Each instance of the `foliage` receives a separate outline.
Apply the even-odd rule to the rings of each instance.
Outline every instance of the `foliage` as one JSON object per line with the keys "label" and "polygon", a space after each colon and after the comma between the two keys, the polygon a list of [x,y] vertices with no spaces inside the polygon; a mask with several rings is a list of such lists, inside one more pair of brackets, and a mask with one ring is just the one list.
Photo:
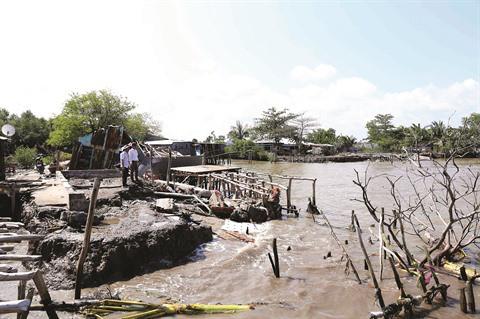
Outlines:
{"label": "foliage", "polygon": [[250,151],[252,154],[252,159],[259,160],[267,160],[268,158],[267,154],[261,147],[257,146],[254,142],[250,140],[240,139],[234,139],[233,144],[226,147],[225,150],[228,153],[235,153],[235,157],[242,159],[247,159]]}
{"label": "foliage", "polygon": [[11,137],[12,145],[15,146],[25,145],[29,147],[39,146],[44,144],[50,132],[50,125],[49,121],[41,117],[37,117],[30,111],[25,111],[19,116],[15,114],[10,114],[6,109],[0,108],[0,127],[7,123],[13,125],[16,130],[15,136]]}
{"label": "foliage", "polygon": [[225,143],[225,136],[223,135],[216,136],[215,132],[213,130],[208,137],[203,141],[206,143]]}
{"label": "foliage", "polygon": [[326,129],[319,128],[312,131],[312,132],[308,134],[306,140],[311,143],[320,144],[330,144],[334,145],[336,141],[337,138],[335,129],[332,128]]}
{"label": "foliage", "polygon": [[229,131],[228,136],[231,140],[235,140],[237,139],[242,140],[249,136],[249,129],[248,124],[244,124],[240,121],[236,121],[235,125],[231,126],[230,133]]}
{"label": "foliage", "polygon": [[288,109],[278,110],[273,106],[262,113],[261,117],[256,119],[254,130],[255,134],[258,138],[262,138],[266,139],[271,140],[275,143],[278,144],[282,138],[293,138],[295,133],[295,128],[291,122],[299,117],[299,114],[290,113]]}
{"label": "foliage", "polygon": [[309,134],[313,128],[317,127],[318,125],[315,119],[311,117],[307,117],[304,113],[301,113],[296,119],[292,120],[293,125],[295,128],[294,139],[298,147],[299,146],[305,141],[305,136]]}
{"label": "foliage", "polygon": [[79,137],[96,130],[111,125],[122,125],[132,130],[133,135],[139,138],[143,137],[148,133],[152,131],[159,131],[157,123],[149,122],[149,118],[146,114],[131,113],[137,106],[125,98],[114,95],[105,89],[98,91],[93,91],[83,94],[74,93],[66,103],[61,114],[53,119],[53,129],[47,142],[53,146],[64,146],[72,144]]}
{"label": "foliage", "polygon": [[397,128],[392,124],[393,116],[390,114],[377,114],[373,120],[367,122],[366,126],[368,133],[368,140],[372,143],[376,144],[381,151],[398,151],[401,149],[405,136],[406,132],[405,128],[401,126]]}
{"label": "foliage", "polygon": [[142,141],[146,139],[150,135],[159,135],[161,130],[160,128],[160,124],[152,118],[150,114],[146,113],[134,113],[127,118],[123,124],[127,132],[134,140],[138,140]]}
{"label": "foliage", "polygon": [[352,136],[340,135],[336,138],[335,145],[338,151],[343,152],[348,151],[353,147],[356,142],[356,138]]}
{"label": "foliage", "polygon": [[50,125],[49,121],[45,119],[40,117],[36,117],[31,111],[25,111],[20,116],[12,115],[10,118],[9,122],[15,127],[16,131],[15,135],[12,138],[12,142],[16,145],[24,145],[30,147],[39,146],[44,144],[48,138],[50,131]]}
{"label": "foliage", "polygon": [[30,168],[35,164],[35,160],[37,155],[37,152],[35,148],[31,148],[23,146],[21,146],[16,149],[14,157],[16,162],[22,167],[25,168]]}

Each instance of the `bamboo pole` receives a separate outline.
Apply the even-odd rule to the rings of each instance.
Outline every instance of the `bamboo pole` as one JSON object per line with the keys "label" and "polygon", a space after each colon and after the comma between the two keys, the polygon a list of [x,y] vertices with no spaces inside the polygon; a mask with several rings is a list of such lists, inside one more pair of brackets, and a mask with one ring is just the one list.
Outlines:
{"label": "bamboo pole", "polygon": [[365,258],[365,261],[368,266],[373,283],[376,290],[376,296],[379,302],[380,308],[384,311],[385,305],[383,298],[382,293],[377,280],[367,252],[362,239],[361,231],[358,220],[356,215],[354,215],[355,223],[357,226],[357,233],[360,245]]}
{"label": "bamboo pole", "polygon": [[84,242],[82,248],[77,264],[76,270],[75,291],[75,299],[80,299],[81,295],[81,282],[83,275],[83,267],[88,251],[90,243],[91,232],[94,218],[94,214],[98,192],[101,184],[101,178],[95,178],[90,200],[85,230]]}

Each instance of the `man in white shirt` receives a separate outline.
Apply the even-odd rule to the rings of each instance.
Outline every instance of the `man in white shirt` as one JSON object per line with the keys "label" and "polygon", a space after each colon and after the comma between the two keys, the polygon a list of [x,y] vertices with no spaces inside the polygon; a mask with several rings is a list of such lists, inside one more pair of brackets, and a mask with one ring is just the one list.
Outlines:
{"label": "man in white shirt", "polygon": [[127,188],[127,180],[129,172],[129,168],[130,164],[128,153],[130,147],[129,145],[125,145],[122,149],[122,150],[120,154],[120,165],[122,172],[122,185]]}
{"label": "man in white shirt", "polygon": [[138,182],[138,152],[136,148],[137,146],[136,142],[133,142],[129,151],[128,150],[128,155],[130,163],[130,175],[132,182]]}

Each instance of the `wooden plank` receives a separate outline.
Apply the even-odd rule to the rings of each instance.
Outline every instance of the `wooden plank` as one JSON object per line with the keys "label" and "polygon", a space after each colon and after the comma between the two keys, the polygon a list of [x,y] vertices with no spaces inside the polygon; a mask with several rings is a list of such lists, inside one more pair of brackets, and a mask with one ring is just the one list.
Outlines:
{"label": "wooden plank", "polygon": [[121,171],[116,169],[90,169],[88,170],[74,170],[62,171],[63,175],[67,178],[90,179],[97,178],[95,177],[102,178],[112,178],[121,177]]}
{"label": "wooden plank", "polygon": [[12,242],[29,241],[36,241],[41,240],[46,236],[42,235],[36,235],[33,234],[29,235],[16,235],[4,236],[0,236],[0,243]]}
{"label": "wooden plank", "polygon": [[12,220],[11,217],[0,217],[0,222],[7,222]]}
{"label": "wooden plank", "polygon": [[178,173],[184,173],[193,175],[194,174],[205,174],[217,172],[230,171],[237,171],[241,169],[240,167],[225,166],[217,165],[199,165],[195,166],[189,166],[177,167],[171,168],[171,171],[174,171]]}
{"label": "wooden plank", "polygon": [[35,261],[41,259],[42,256],[40,255],[24,255],[10,254],[6,254],[4,255],[0,255],[0,261]]}
{"label": "wooden plank", "polygon": [[0,264],[0,272],[13,273],[17,272],[17,270],[13,265],[5,264]]}
{"label": "wooden plank", "polygon": [[36,271],[29,271],[27,272],[20,272],[14,273],[0,272],[0,281],[25,281],[33,279],[36,273]]}
{"label": "wooden plank", "polygon": [[26,311],[28,310],[32,300],[24,299],[23,300],[19,300],[11,301],[0,302],[0,313],[4,314],[5,313],[16,313]]}

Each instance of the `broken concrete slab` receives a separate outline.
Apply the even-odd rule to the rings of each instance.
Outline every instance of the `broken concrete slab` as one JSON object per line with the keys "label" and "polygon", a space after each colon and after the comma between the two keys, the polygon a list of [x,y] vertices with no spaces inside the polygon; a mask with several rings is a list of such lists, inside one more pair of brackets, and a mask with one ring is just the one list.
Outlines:
{"label": "broken concrete slab", "polygon": [[177,210],[176,209],[174,202],[175,201],[171,198],[164,198],[160,199],[157,199],[155,205],[155,207],[158,212],[165,213],[172,213]]}

